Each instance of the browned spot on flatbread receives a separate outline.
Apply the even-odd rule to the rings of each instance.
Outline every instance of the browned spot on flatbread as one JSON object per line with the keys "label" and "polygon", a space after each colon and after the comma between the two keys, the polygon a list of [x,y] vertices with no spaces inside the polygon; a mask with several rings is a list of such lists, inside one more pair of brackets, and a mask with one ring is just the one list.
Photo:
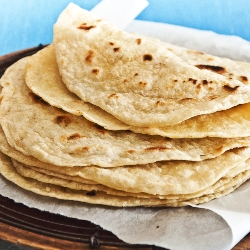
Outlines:
{"label": "browned spot on flatbread", "polygon": [[145,82],[140,81],[139,84],[139,86],[144,87],[148,84]]}
{"label": "browned spot on flatbread", "polygon": [[80,147],[79,149],[78,147],[75,151],[75,153],[80,153],[89,151],[89,147]]}
{"label": "browned spot on flatbread", "polygon": [[217,96],[211,96],[210,95],[209,100],[213,100],[219,97]]}
{"label": "browned spot on flatbread", "polygon": [[134,76],[138,76],[138,73],[135,73]]}
{"label": "browned spot on flatbread", "polygon": [[[195,54],[198,54],[203,55],[205,53],[198,51],[193,51]],[[192,51],[191,51],[191,52],[192,52]]]}
{"label": "browned spot on flatbread", "polygon": [[113,42],[109,42],[110,45],[114,45],[114,43]]}
{"label": "browned spot on flatbread", "polygon": [[118,98],[118,95],[116,94],[112,94],[108,96],[109,100],[111,98]]}
{"label": "browned spot on flatbread", "polygon": [[0,105],[3,99],[3,96],[1,96],[0,99]]}
{"label": "browned spot on flatbread", "polygon": [[90,191],[86,192],[86,195],[89,196],[96,196],[96,192],[92,190],[93,191]]}
{"label": "browned spot on flatbread", "polygon": [[120,47],[116,47],[114,48],[113,49],[114,52],[119,52],[120,51]]}
{"label": "browned spot on flatbread", "polygon": [[88,63],[92,63],[94,57],[94,53],[95,54],[93,50],[89,50],[86,57],[85,56],[85,61]]}
{"label": "browned spot on flatbread", "polygon": [[180,103],[192,100],[194,100],[194,98],[182,98],[184,99],[180,99],[178,102]]}
{"label": "browned spot on flatbread", "polygon": [[240,81],[244,83],[247,83],[248,81],[248,77],[244,76],[239,76]]}
{"label": "browned spot on flatbread", "polygon": [[135,153],[137,151],[135,150],[128,150],[127,152],[131,154]]}
{"label": "browned spot on flatbread", "polygon": [[67,137],[67,140],[74,140],[82,138],[83,136],[78,133],[75,133]]}
{"label": "browned spot on flatbread", "polygon": [[139,39],[136,39],[136,42],[139,46],[141,43],[141,38],[137,38]]}
{"label": "browned spot on flatbread", "polygon": [[87,25],[87,23],[82,23],[79,27],[78,25],[78,29],[83,29],[81,30],[89,31],[91,29],[97,27],[94,25]]}
{"label": "browned spot on flatbread", "polygon": [[200,84],[199,83],[196,87],[197,89],[201,89],[202,85]]}
{"label": "browned spot on flatbread", "polygon": [[208,81],[206,80],[202,80],[202,84],[205,85],[209,84],[208,83]]}
{"label": "browned spot on flatbread", "polygon": [[48,103],[44,101],[41,97],[37,95],[32,92],[28,92],[30,93],[28,94],[31,98],[34,103],[39,104],[50,105]]}
{"label": "browned spot on flatbread", "polygon": [[93,70],[92,68],[92,73],[97,75],[99,73],[99,69],[95,68]]}
{"label": "browned spot on flatbread", "polygon": [[224,67],[211,65],[205,65],[201,64],[199,65],[195,65],[196,67],[202,70],[204,69],[212,71],[219,74],[222,74],[226,72],[226,69]]}
{"label": "browned spot on flatbread", "polygon": [[66,126],[71,123],[71,119],[66,115],[62,115],[55,117],[54,122],[59,125]]}
{"label": "browned spot on flatbread", "polygon": [[153,60],[153,56],[150,54],[144,54],[143,57],[143,61],[152,61]]}
{"label": "browned spot on flatbread", "polygon": [[193,82],[191,83],[195,84],[197,83],[197,79],[189,78],[188,81]]}
{"label": "browned spot on flatbread", "polygon": [[233,92],[237,91],[237,89],[241,86],[237,86],[233,87],[228,85],[225,85],[223,86],[224,90],[225,90],[229,92]]}
{"label": "browned spot on flatbread", "polygon": [[145,149],[145,151],[153,151],[157,150],[162,151],[171,149],[171,148],[160,146],[156,147],[150,147]]}
{"label": "browned spot on flatbread", "polygon": [[83,147],[82,146],[81,151],[89,151],[89,147]]}
{"label": "browned spot on flatbread", "polygon": [[158,106],[164,106],[164,102],[163,102],[159,100],[155,102],[155,105]]}
{"label": "browned spot on flatbread", "polygon": [[63,135],[62,134],[59,138],[62,143],[67,143],[68,139],[67,141],[67,136]]}

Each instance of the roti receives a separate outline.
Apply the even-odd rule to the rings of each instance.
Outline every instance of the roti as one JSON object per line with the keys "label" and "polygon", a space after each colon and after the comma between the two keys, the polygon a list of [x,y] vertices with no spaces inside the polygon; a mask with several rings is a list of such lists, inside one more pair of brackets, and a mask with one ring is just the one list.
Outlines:
{"label": "roti", "polygon": [[140,127],[155,126],[159,127],[177,124],[192,117],[203,114],[207,114],[233,107],[250,101],[249,87],[239,81],[231,80],[212,72],[202,70],[188,64],[161,45],[147,39],[140,39],[136,36],[120,30],[95,16],[91,13],[73,4],[70,5],[62,12],[54,26],[54,36],[53,40],[58,66],[64,82],[70,91],[79,96],[83,101],[91,103],[106,111],[127,124]]}
{"label": "roti", "polygon": [[102,167],[112,167],[128,165],[145,164],[157,161],[170,160],[181,160],[200,161],[206,159],[215,157],[232,148],[245,146],[249,145],[249,138],[226,139],[220,138],[180,139],[170,139],[159,136],[152,136],[134,133],[130,131],[108,131],[80,116],[80,117],[67,113],[61,109],[55,108],[33,93],[25,84],[24,75],[26,64],[29,58],[24,58],[13,65],[7,70],[2,78],[1,83],[3,87],[2,93],[1,112],[1,125],[8,142],[11,146],[25,155],[34,157],[41,161],[60,166],[81,166],[96,165]]}
{"label": "roti", "polygon": [[[137,133],[166,136],[172,138],[192,138],[215,137],[229,138],[250,136],[250,104],[239,105],[228,110],[217,112],[210,114],[197,116],[187,120],[177,125],[161,127],[142,127],[130,126],[117,119],[113,116],[96,106],[82,101],[82,100],[67,89],[61,78],[56,61],[53,45],[51,45],[37,53],[30,58],[27,64],[25,77],[26,83],[31,90],[51,105],[62,109],[75,115],[82,115],[87,119],[109,130],[130,130]],[[213,65],[212,69],[222,69],[216,72],[223,74],[228,77],[242,80],[243,84],[248,84],[248,72],[250,72],[250,67],[248,63],[240,62],[236,62],[224,58],[220,58],[168,44],[163,42],[165,47],[170,48],[175,53],[186,61],[195,65]]]}
{"label": "roti", "polygon": [[81,177],[85,179],[91,180],[97,183],[113,189],[134,193],[145,193],[155,195],[165,195],[186,194],[198,192],[212,185],[230,171],[248,159],[250,150],[249,148],[242,148],[229,151],[218,157],[200,162],[178,161],[165,161],[142,165],[131,166],[111,168],[103,168],[95,166],[77,167],[65,167],[53,166],[52,170],[49,166],[44,165],[44,169],[72,177]]}
{"label": "roti", "polygon": [[30,178],[26,178],[17,173],[11,162],[11,159],[4,154],[0,153],[0,163],[1,165],[0,172],[4,177],[17,185],[22,188],[30,191],[34,193],[59,199],[79,201],[88,203],[122,207],[145,206],[166,206],[171,207],[186,206],[192,204],[198,204],[209,201],[209,200],[223,196],[231,192],[241,184],[237,184],[221,192],[203,196],[196,198],[183,201],[175,200],[153,199],[132,197],[128,196],[123,196],[109,195],[104,192],[96,191],[94,195],[87,191],[79,190],[75,190],[51,184],[41,182]]}
{"label": "roti", "polygon": [[129,126],[120,121],[110,114],[96,106],[85,102],[77,96],[68,90],[63,82],[59,72],[55,55],[54,49],[52,44],[51,44],[30,57],[27,63],[25,74],[25,81],[28,87],[36,94],[51,105],[64,110],[70,113],[78,116],[82,115],[83,116],[90,121],[96,123],[101,126],[107,129],[112,130],[128,130]]}
{"label": "roti", "polygon": [[211,186],[194,193],[187,194],[165,195],[155,195],[143,193],[137,193],[127,192],[120,190],[110,188],[100,184],[93,184],[87,183],[85,179],[78,176],[71,176],[63,174],[58,173],[54,171],[49,170],[25,165],[16,161],[12,159],[13,166],[14,166],[19,174],[25,177],[29,177],[42,182],[47,183],[53,184],[77,190],[86,190],[90,192],[102,191],[108,194],[114,195],[125,196],[131,196],[141,198],[157,198],[171,200],[176,200],[174,199],[183,200],[197,198],[201,196],[217,193],[225,190],[238,183],[242,183],[243,176],[249,176],[245,172],[250,169],[250,161],[243,162],[227,172],[225,176],[222,177]]}

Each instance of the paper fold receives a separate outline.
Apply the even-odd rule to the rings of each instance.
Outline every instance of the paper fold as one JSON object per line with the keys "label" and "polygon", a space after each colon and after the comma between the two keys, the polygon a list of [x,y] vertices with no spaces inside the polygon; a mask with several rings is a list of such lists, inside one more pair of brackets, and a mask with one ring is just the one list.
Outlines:
{"label": "paper fold", "polygon": [[118,0],[120,1],[114,0],[103,0],[91,10],[91,12],[106,20],[110,23],[115,25],[116,26],[121,29],[123,29],[141,13],[148,5],[148,4],[147,0]]}
{"label": "paper fold", "polygon": [[210,31],[196,30],[196,29],[173,25],[169,24],[146,21],[135,20],[127,26],[125,30],[132,33],[136,32],[140,32],[141,34],[159,38],[161,40],[181,46],[202,51],[203,52],[208,53],[222,57],[226,57],[234,60],[238,60],[250,62],[250,42],[247,41],[239,37],[235,36],[220,35]]}

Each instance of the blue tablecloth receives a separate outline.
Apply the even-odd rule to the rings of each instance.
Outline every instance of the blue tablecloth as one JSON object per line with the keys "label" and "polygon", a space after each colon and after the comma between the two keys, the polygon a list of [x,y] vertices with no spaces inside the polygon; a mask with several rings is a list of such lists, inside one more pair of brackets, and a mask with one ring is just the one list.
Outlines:
{"label": "blue tablecloth", "polygon": [[[236,35],[250,41],[250,0],[194,0],[190,1],[186,0],[149,0],[149,6],[136,18],[142,20],[147,20],[174,24],[206,30],[211,30],[223,34]],[[61,11],[66,7],[70,0],[0,0],[0,55],[2,55],[25,48],[36,46],[41,43],[45,44],[52,42],[52,27]],[[89,10],[97,4],[100,0],[71,0],[75,3],[84,8]]]}

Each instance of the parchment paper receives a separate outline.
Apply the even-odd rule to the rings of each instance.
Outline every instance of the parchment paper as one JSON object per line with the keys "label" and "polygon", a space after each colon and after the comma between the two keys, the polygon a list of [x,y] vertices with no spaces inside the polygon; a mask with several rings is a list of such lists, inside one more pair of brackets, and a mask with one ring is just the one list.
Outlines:
{"label": "parchment paper", "polygon": [[132,32],[138,32],[142,34],[147,35],[158,38],[164,41],[171,43],[189,48],[195,49],[218,56],[225,57],[236,60],[246,61],[250,62],[250,42],[236,36],[219,35],[211,31],[205,31],[173,25],[168,24],[144,21],[135,20],[129,24],[126,28],[127,31]]}
{"label": "parchment paper", "polygon": [[[242,238],[250,231],[250,181],[247,182],[233,193],[227,196],[197,207],[175,208],[113,208],[101,206],[97,206],[76,202],[64,201],[46,197],[43,197],[21,189],[0,176],[0,191],[2,195],[24,204],[28,206],[67,216],[91,221],[112,232],[125,242],[132,243],[155,245],[171,249],[186,250],[193,250],[197,249],[210,250],[229,250]],[[140,21],[133,21],[126,30],[133,32],[138,32],[160,38],[166,41],[196,49],[216,55],[227,56],[233,59],[240,60],[250,61],[250,43],[239,38],[218,35],[211,32],[200,31],[177,26]]]}

